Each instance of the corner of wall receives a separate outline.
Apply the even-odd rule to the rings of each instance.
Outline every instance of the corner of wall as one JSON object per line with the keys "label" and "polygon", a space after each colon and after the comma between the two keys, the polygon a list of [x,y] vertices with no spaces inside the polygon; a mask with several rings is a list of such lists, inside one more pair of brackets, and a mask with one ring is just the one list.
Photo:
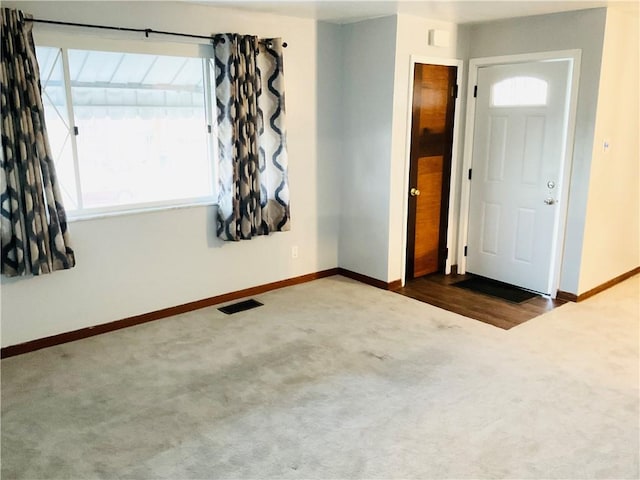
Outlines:
{"label": "corner of wall", "polygon": [[578,294],[584,293],[640,266],[640,199],[638,179],[640,175],[640,152],[638,136],[640,113],[639,109],[640,97],[638,93],[640,60],[640,38],[637,6],[621,5],[607,9],[600,74],[589,186],[585,212],[584,238],[578,287]]}
{"label": "corner of wall", "polygon": [[343,25],[343,101],[341,107],[344,119],[342,163],[340,168],[341,208],[339,238],[339,267],[383,281],[388,281],[388,241],[389,181],[394,75],[397,17],[389,16]]}
{"label": "corner of wall", "polygon": [[343,30],[341,25],[324,22],[317,22],[316,35],[317,90],[316,101],[318,138],[317,145],[318,170],[319,214],[318,227],[321,237],[335,252],[335,267],[339,262],[339,245],[341,216],[342,190],[340,184],[341,176],[340,169],[344,159],[343,112],[343,53],[342,42]]}

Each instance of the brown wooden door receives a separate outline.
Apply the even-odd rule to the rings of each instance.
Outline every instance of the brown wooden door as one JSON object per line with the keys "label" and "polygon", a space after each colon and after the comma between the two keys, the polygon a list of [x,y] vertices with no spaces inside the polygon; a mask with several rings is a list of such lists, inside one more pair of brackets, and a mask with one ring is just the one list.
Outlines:
{"label": "brown wooden door", "polygon": [[449,202],[449,186],[450,182],[454,111],[455,105],[457,67],[436,65],[415,64],[414,79],[410,163],[408,235],[407,252],[407,278],[414,278],[439,271],[443,271],[446,260],[446,237]]}

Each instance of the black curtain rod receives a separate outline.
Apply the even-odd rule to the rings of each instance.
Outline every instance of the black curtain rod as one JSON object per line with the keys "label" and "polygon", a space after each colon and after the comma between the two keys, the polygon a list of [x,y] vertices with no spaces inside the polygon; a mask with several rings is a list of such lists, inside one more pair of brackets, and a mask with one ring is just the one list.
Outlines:
{"label": "black curtain rod", "polygon": [[216,41],[216,40],[224,42],[223,38],[216,39],[215,36],[206,36],[174,32],[162,31],[152,29],[148,29],[110,26],[102,25],[68,22],[48,20],[32,18],[25,18],[25,20],[39,23],[43,23],[57,25],[69,26],[91,28],[111,30],[131,32],[144,33],[148,39],[149,34],[159,34],[205,39],[212,41]]}
{"label": "black curtain rod", "polygon": [[[147,29],[124,27],[109,26],[103,25],[89,24],[59,21],[30,18],[25,18],[24,20],[33,22],[57,25],[80,27],[102,29],[120,31],[143,33],[148,38],[150,34],[157,34],[177,36],[202,39],[206,39],[215,43],[218,42],[225,43],[225,39],[215,35],[207,36],[157,30],[146,28]],[[283,47],[287,48],[287,43],[283,41]],[[261,40],[262,44],[265,41]]]}

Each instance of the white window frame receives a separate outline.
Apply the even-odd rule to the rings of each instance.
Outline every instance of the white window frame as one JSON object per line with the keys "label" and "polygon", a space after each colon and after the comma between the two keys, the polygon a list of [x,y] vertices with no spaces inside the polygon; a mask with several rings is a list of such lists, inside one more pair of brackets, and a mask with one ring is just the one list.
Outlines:
{"label": "white window frame", "polygon": [[[144,40],[124,38],[128,35],[119,33],[117,38],[102,36],[70,34],[57,31],[42,31],[34,29],[34,42],[37,47],[48,47],[61,49],[63,59],[62,65],[67,103],[67,112],[70,129],[70,137],[76,180],[76,194],[79,208],[67,211],[67,220],[75,221],[103,217],[126,215],[145,212],[197,206],[216,205],[217,201],[218,175],[218,167],[216,159],[216,125],[214,108],[215,90],[207,63],[213,58],[214,54],[212,45],[187,40],[173,41],[160,40],[149,38]],[[203,59],[203,72],[205,121],[210,127],[208,134],[208,153],[211,164],[212,181],[212,194],[208,196],[99,207],[83,208],[82,201],[82,186],[80,180],[80,161],[78,155],[77,140],[73,130],[75,126],[73,100],[69,75],[68,50],[92,50],[110,52],[161,55],[199,58]]]}

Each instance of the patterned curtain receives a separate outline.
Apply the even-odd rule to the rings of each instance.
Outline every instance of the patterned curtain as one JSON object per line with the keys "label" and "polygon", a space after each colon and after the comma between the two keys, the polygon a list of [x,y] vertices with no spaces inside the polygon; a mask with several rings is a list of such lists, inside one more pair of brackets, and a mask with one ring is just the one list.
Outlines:
{"label": "patterned curtain", "polygon": [[217,233],[221,239],[236,241],[277,231],[286,231],[290,229],[290,215],[285,122],[283,64],[283,48],[281,39],[269,39],[260,41],[257,37],[234,34],[225,34],[217,37],[215,44],[216,88],[218,141],[219,185]]}
{"label": "patterned curtain", "polygon": [[8,276],[51,273],[56,270],[72,268],[75,264],[74,252],[69,245],[65,211],[63,207],[45,127],[39,72],[31,29],[32,23],[24,20],[22,12],[3,8],[1,23],[1,73],[0,79],[1,101],[2,142],[0,181],[1,273]]}

